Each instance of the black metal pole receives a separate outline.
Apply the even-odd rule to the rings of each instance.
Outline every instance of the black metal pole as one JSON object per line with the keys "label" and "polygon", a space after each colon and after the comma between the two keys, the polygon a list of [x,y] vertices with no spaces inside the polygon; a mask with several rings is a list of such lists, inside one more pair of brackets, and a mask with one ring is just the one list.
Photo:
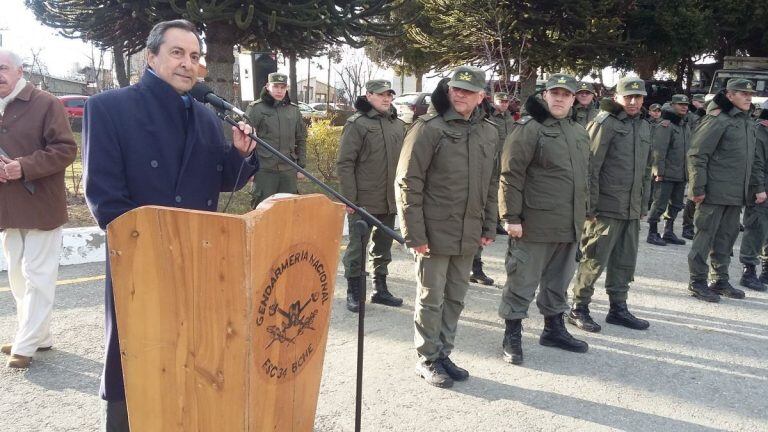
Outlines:
{"label": "black metal pole", "polygon": [[[355,418],[355,432],[360,432],[361,428],[362,393],[363,373],[364,335],[364,327],[366,296],[367,280],[366,282],[367,245],[369,234],[369,224],[364,220],[358,220],[353,225],[359,236],[362,244],[361,252],[361,282],[358,300],[359,300],[358,330],[357,359],[356,397]],[[351,231],[348,235],[352,236]]]}
{"label": "black metal pole", "polygon": [[[404,244],[405,240],[397,233],[369,213],[363,208],[356,205],[301,167],[292,160],[273,147],[265,141],[259,138],[253,133],[248,136],[254,140],[261,146],[283,161],[289,164],[295,169],[324,190],[355,211],[364,220],[369,224],[377,227],[400,244]],[[215,111],[220,118],[231,125],[238,127],[238,122],[214,106]]]}

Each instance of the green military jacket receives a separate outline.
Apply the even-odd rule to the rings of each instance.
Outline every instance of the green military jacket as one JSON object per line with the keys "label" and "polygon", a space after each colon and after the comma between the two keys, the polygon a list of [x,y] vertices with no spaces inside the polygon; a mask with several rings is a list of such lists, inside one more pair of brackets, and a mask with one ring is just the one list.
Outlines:
{"label": "green military jacket", "polygon": [[746,204],[750,196],[749,189],[751,172],[755,154],[756,129],[749,113],[741,111],[730,102],[723,93],[719,93],[708,107],[706,115],[701,119],[697,128],[693,135],[691,147],[688,154],[689,184],[691,196],[705,195],[704,202],[709,204],[742,206]]}
{"label": "green military jacket", "polygon": [[[589,137],[584,128],[571,118],[554,119],[541,103],[529,98],[527,111],[533,115],[521,118],[506,141],[502,152],[499,193],[499,211],[502,219],[510,224],[523,224],[523,238],[532,242],[574,242],[579,240],[587,211],[589,159]],[[537,108],[530,106],[534,103],[539,104]]]}
{"label": "green military jacket", "polygon": [[507,111],[500,113],[494,110],[494,112],[491,116],[491,120],[495,123],[498,133],[499,139],[497,148],[499,153],[501,153],[502,148],[507,137],[511,132],[515,123],[511,113]]}
{"label": "green military jacket", "polygon": [[691,132],[688,124],[685,119],[670,111],[662,111],[662,122],[656,124],[652,129],[652,169],[653,175],[663,177],[663,181],[682,182],[687,181],[686,155],[690,147]]}
{"label": "green military jacket", "polygon": [[371,213],[379,215],[396,213],[396,206],[394,189],[396,168],[405,133],[405,123],[397,117],[397,113],[393,107],[389,113],[383,114],[372,107],[362,95],[355,104],[358,111],[348,119],[343,129],[338,155],[337,170],[342,195]]}
{"label": "green military jacket", "polygon": [[685,120],[688,125],[691,132],[692,134],[701,118],[701,116],[695,112],[691,111],[689,111],[686,115]]}
{"label": "green military jacket", "polygon": [[[258,137],[262,139],[285,155],[289,157],[301,167],[306,167],[306,143],[307,131],[302,119],[301,113],[297,105],[291,103],[287,95],[282,101],[277,101],[264,89],[261,94],[260,99],[251,103],[246,110],[246,115],[250,123],[254,128]],[[291,166],[280,160],[261,146],[257,146],[259,156],[260,170],[277,171],[293,170]]]}
{"label": "green military jacket", "polygon": [[599,112],[599,110],[592,105],[585,107],[577,103],[573,106],[572,111],[572,118],[579,124],[586,128],[589,123],[595,119]]}
{"label": "green military jacket", "polygon": [[461,255],[474,254],[477,250],[481,237],[494,238],[497,214],[498,172],[496,168],[498,133],[494,126],[478,107],[467,121],[450,107],[436,113],[424,115],[418,118],[406,135],[397,168],[396,187],[398,213],[407,246],[412,247],[428,244],[432,253],[442,255]]}
{"label": "green military jacket", "polygon": [[[750,189],[751,195],[768,191],[768,110],[764,110],[764,113],[756,124],[756,136],[755,155],[750,184]],[[768,207],[768,199],[759,205],[763,207]],[[747,203],[751,205],[754,201]]]}
{"label": "green military jacket", "polygon": [[601,111],[593,122],[587,128],[591,141],[590,176],[590,206],[589,215],[593,216],[597,215],[626,220],[638,219],[647,213],[647,203],[650,197],[651,159],[651,125],[639,116],[629,117],[622,106],[611,100],[605,99],[601,104]]}

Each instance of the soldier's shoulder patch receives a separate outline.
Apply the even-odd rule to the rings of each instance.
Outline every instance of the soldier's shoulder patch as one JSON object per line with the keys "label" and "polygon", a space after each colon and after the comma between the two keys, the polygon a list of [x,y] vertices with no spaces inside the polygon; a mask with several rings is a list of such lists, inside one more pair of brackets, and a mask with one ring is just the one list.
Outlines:
{"label": "soldier's shoulder patch", "polygon": [[349,123],[353,123],[362,116],[362,113],[358,112],[355,113],[348,118],[346,122]]}
{"label": "soldier's shoulder patch", "polygon": [[610,112],[606,111],[602,111],[595,117],[594,122],[600,124],[601,124],[611,115]]}
{"label": "soldier's shoulder patch", "polygon": [[524,125],[534,118],[533,117],[529,115],[527,115],[522,117],[516,121],[516,124]]}
{"label": "soldier's shoulder patch", "polygon": [[664,120],[659,123],[659,124],[664,127],[669,127],[671,123],[669,120]]}
{"label": "soldier's shoulder patch", "polygon": [[434,119],[438,117],[438,114],[436,113],[430,113],[419,116],[418,118],[424,122],[427,122]]}

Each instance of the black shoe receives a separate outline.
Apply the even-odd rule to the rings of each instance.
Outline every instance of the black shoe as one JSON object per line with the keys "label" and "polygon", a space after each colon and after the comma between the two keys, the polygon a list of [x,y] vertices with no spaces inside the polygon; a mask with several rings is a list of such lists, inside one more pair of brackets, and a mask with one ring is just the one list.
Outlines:
{"label": "black shoe", "polygon": [[707,286],[706,282],[697,280],[689,282],[688,289],[692,296],[701,300],[709,302],[719,302],[720,298],[719,294],[713,291]]}
{"label": "black shoe", "polygon": [[550,316],[545,316],[545,325],[540,338],[540,344],[544,346],[560,348],[567,351],[582,353],[588,352],[588,344],[573,337],[566,329],[564,323],[564,313],[559,314]]}
{"label": "black shoe", "polygon": [[467,370],[460,367],[455,364],[448,356],[439,360],[441,362],[444,369],[451,379],[455,381],[464,381],[469,378],[469,373]]}
{"label": "black shoe", "polygon": [[505,327],[506,325],[503,341],[503,358],[506,362],[517,365],[518,365],[523,363],[522,340],[522,319],[516,319],[514,320],[505,320]]}
{"label": "black shoe", "polygon": [[348,286],[347,291],[347,299],[346,306],[348,310],[355,313],[359,312],[360,304],[360,294],[362,282],[362,277],[351,277],[347,278],[347,282]]}
{"label": "black shoe", "polygon": [[606,317],[606,322],[610,324],[619,325],[632,329],[639,330],[644,330],[648,328],[650,324],[647,320],[640,319],[636,317],[629,311],[625,302],[611,302],[609,311]]}
{"label": "black shoe", "polygon": [[402,305],[403,301],[401,298],[396,297],[389,292],[386,283],[386,275],[376,275],[374,278],[374,290],[371,296],[371,302],[374,303],[394,307],[398,307]]}
{"label": "black shoe", "polygon": [[454,381],[448,374],[441,361],[419,361],[416,366],[415,372],[429,384],[441,388],[449,388],[453,386]]}
{"label": "black shoe", "polygon": [[682,245],[686,244],[685,240],[678,238],[675,234],[673,230],[674,224],[674,219],[666,219],[665,222],[664,234],[663,234],[662,238],[667,244]]}
{"label": "black shoe", "polygon": [[483,265],[481,259],[474,259],[473,262],[472,272],[470,275],[470,282],[474,283],[478,283],[484,285],[493,285],[494,280],[486,275],[483,270]]}
{"label": "black shoe", "polygon": [[716,281],[709,284],[709,288],[714,292],[722,296],[735,299],[741,299],[745,298],[745,292],[734,287],[727,281]]}
{"label": "black shoe", "polygon": [[589,332],[596,333],[601,331],[601,326],[592,319],[588,306],[584,305],[574,304],[567,317],[568,322],[585,331]]}
{"label": "black shoe", "polygon": [[647,243],[659,246],[666,246],[666,242],[661,238],[658,232],[657,226],[657,222],[649,222],[649,231],[646,239]]}
{"label": "black shoe", "polygon": [[743,266],[743,273],[740,280],[740,285],[753,290],[758,291],[766,291],[766,287],[756,275],[755,265],[745,264]]}
{"label": "black shoe", "polygon": [[684,226],[682,232],[682,237],[686,239],[693,240],[695,235],[695,232],[693,226]]}

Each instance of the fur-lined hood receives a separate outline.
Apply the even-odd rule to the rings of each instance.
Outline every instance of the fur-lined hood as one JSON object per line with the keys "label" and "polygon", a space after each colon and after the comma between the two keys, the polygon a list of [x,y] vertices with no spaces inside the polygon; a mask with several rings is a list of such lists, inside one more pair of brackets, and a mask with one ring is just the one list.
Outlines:
{"label": "fur-lined hood", "polygon": [[609,98],[603,98],[600,102],[600,111],[606,111],[616,116],[622,113],[624,109],[622,105]]}
{"label": "fur-lined hood", "polygon": [[525,112],[535,120],[539,123],[543,123],[547,118],[552,117],[544,101],[534,95],[530,95],[527,99],[524,105]]}
{"label": "fur-lined hood", "polygon": [[759,120],[768,120],[768,108],[763,108],[759,116],[758,117]]}
{"label": "fur-lined hood", "polygon": [[715,110],[720,110],[725,113],[729,113],[734,107],[733,103],[726,97],[726,90],[724,89],[718,92],[713,98],[711,103],[707,106],[706,110],[707,114]]}
{"label": "fur-lined hood", "polygon": [[[357,97],[354,103],[354,108],[362,113],[366,114],[375,108],[371,104],[368,100],[366,96],[362,95]],[[397,111],[394,105],[390,106],[389,118],[392,119],[397,118]]]}
{"label": "fur-lined hood", "polygon": [[[272,106],[276,106],[277,102],[274,98],[266,89],[267,88],[262,88],[260,95],[260,100]],[[287,105],[291,103],[290,96],[287,92],[285,96],[279,103]]]}
{"label": "fur-lined hood", "polygon": [[662,110],[661,119],[663,120],[667,120],[674,124],[679,126],[682,121],[683,118],[680,116],[675,112],[670,109],[671,110]]}

